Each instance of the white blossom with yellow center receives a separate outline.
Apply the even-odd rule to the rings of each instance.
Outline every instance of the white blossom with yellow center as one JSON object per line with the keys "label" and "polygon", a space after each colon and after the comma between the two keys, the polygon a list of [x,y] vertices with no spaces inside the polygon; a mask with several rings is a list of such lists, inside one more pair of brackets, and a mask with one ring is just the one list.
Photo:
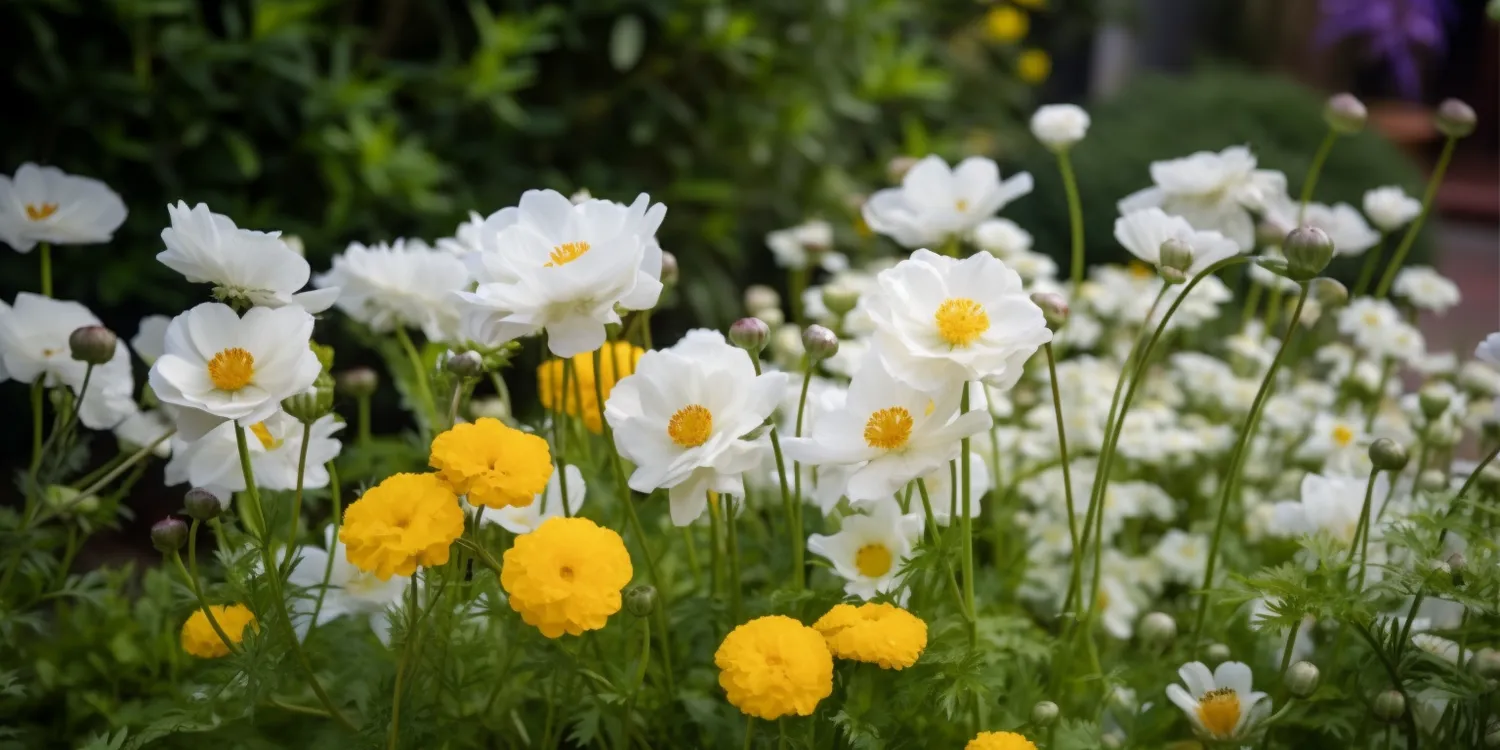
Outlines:
{"label": "white blossom with yellow center", "polygon": [[[226,421],[196,440],[174,439],[171,459],[164,470],[166,485],[184,484],[210,490],[227,506],[231,494],[245,489],[233,423]],[[268,490],[288,491],[297,489],[298,465],[303,443],[303,425],[284,412],[278,411],[269,418],[246,426],[246,441],[252,468],[258,487]],[[342,445],[335,435],[344,425],[332,415],[326,415],[313,423],[308,435],[306,463],[302,480],[305,490],[326,487],[330,479],[325,465],[339,455]]]}
{"label": "white blossom with yellow center", "polygon": [[612,429],[615,445],[620,454],[637,466],[628,481],[631,488],[642,493],[668,488],[672,521],[679,526],[689,525],[706,510],[708,491],[739,497],[744,497],[743,473],[758,468],[768,442],[763,436],[746,439],[763,425],[775,409],[789,379],[785,373],[768,373],[757,376],[748,353],[728,344],[720,332],[695,329],[670,349],[646,352],[633,374],[617,382],[605,405],[605,416]]}
{"label": "white blossom with yellow center", "polygon": [[200,203],[190,207],[184,201],[167,207],[171,225],[160,233],[165,248],[156,258],[191,282],[213,284],[216,297],[222,301],[234,301],[269,307],[298,306],[315,315],[331,307],[341,291],[335,286],[299,292],[309,283],[311,269],[305,258],[282,239],[279,232],[263,232],[239,228],[228,216],[212,212],[207,205]]}
{"label": "white blossom with yellow center", "polygon": [[940,157],[929,155],[916,163],[904,175],[900,186],[876,191],[865,203],[862,210],[865,222],[873,231],[888,236],[907,248],[939,245],[956,236],[966,235],[982,222],[990,218],[1006,204],[1031,192],[1033,185],[1031,174],[1022,172],[1002,182],[996,162],[982,157],[970,157],[951,169]]}
{"label": "white blossom with yellow center", "polygon": [[[297,562],[288,580],[294,590],[289,593],[289,607],[299,640],[305,638],[312,624],[320,626],[345,616],[366,618],[375,635],[384,645],[390,642],[390,617],[402,602],[411,578],[395,575],[383,581],[372,574],[360,570],[348,561],[344,545],[334,537],[334,526],[329,526],[324,548],[309,545],[300,547],[295,551]],[[316,623],[311,621],[314,611],[317,615]],[[327,574],[327,588],[322,587]]]}
{"label": "white blossom with yellow center", "polygon": [[109,241],[126,216],[126,209],[121,197],[103,183],[91,178],[69,175],[56,168],[26,163],[20,166],[13,177],[0,175],[0,241],[21,253],[27,253],[39,242],[63,245],[104,243]]}
{"label": "white blossom with yellow center", "polygon": [[[1269,531],[1272,535],[1293,538],[1322,532],[1345,546],[1352,543],[1363,506],[1369,476],[1309,473],[1303,477],[1299,500],[1278,502],[1274,507]],[[1377,479],[1371,497],[1370,540],[1377,540],[1383,537],[1382,525],[1378,520],[1389,492],[1388,473],[1381,473]]]}
{"label": "white blossom with yellow center", "polygon": [[899,584],[899,573],[921,535],[923,527],[922,515],[917,512],[903,515],[892,496],[865,507],[866,511],[842,518],[840,531],[832,535],[811,534],[807,543],[809,551],[828,560],[837,574],[846,580],[845,593],[867,600],[879,594],[893,591]]}
{"label": "white blossom with yellow center", "polygon": [[88,382],[79,411],[79,422],[92,429],[111,429],[137,411],[134,395],[135,385],[128,346],[118,345],[110,362],[94,367],[90,375],[86,363],[71,358],[69,340],[71,333],[79,327],[100,325],[100,321],[82,304],[23,292],[16,295],[13,307],[0,301],[0,376],[23,382],[40,382],[49,387],[68,387],[76,396],[87,374]]}
{"label": "white blossom with yellow center", "polygon": [[1167,697],[1186,714],[1196,733],[1205,738],[1215,740],[1232,740],[1249,736],[1271,711],[1271,702],[1265,693],[1252,691],[1252,673],[1248,666],[1240,662],[1223,662],[1212,673],[1202,662],[1192,662],[1179,669],[1183,685],[1172,684],[1167,687]]}

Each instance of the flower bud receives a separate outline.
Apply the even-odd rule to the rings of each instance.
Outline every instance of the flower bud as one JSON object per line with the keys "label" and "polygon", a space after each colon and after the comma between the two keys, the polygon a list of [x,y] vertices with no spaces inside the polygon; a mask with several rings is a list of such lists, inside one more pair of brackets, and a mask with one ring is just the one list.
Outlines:
{"label": "flower bud", "polygon": [[1500,678],[1500,653],[1494,649],[1486,647],[1477,651],[1470,662],[1470,666],[1479,676],[1491,679]]}
{"label": "flower bud", "polygon": [[218,516],[224,509],[218,497],[208,490],[203,488],[192,488],[184,496],[184,507],[189,516],[200,521],[208,521]]}
{"label": "flower bud", "polygon": [[75,329],[70,335],[68,340],[72,359],[96,366],[108,363],[114,356],[117,344],[117,336],[108,328],[98,325],[90,325]]}
{"label": "flower bud", "polygon": [[98,508],[98,499],[96,495],[91,495],[80,501],[81,491],[65,485],[50,485],[43,491],[43,502],[56,513],[65,515],[70,513],[87,514],[91,513]]}
{"label": "flower bud", "polygon": [[309,346],[320,363],[322,373],[330,373],[333,367],[335,353],[332,346],[322,345],[315,342],[310,342]]}
{"label": "flower bud", "polygon": [[1030,300],[1042,310],[1047,327],[1054,332],[1062,328],[1066,323],[1069,316],[1069,307],[1065,299],[1059,294],[1048,292],[1036,292],[1031,295]]}
{"label": "flower bud", "polygon": [[1369,456],[1375,469],[1386,471],[1399,471],[1404,468],[1408,461],[1408,454],[1405,448],[1389,438],[1379,438],[1372,443],[1369,449]]}
{"label": "flower bud", "polygon": [[1311,695],[1317,688],[1320,681],[1320,671],[1316,665],[1306,661],[1299,661],[1288,668],[1285,677],[1285,684],[1291,694],[1298,698],[1305,698]]}
{"label": "flower bud", "polygon": [[756,284],[747,287],[744,293],[744,303],[746,311],[752,316],[763,310],[769,308],[781,308],[781,297],[774,289],[766,285]]}
{"label": "flower bud", "polygon": [[337,381],[338,387],[345,393],[356,398],[367,398],[375,392],[379,384],[379,376],[374,370],[364,367],[359,367],[345,371],[338,376]]}
{"label": "flower bud", "polygon": [[781,309],[776,307],[761,309],[752,316],[764,322],[770,327],[778,327],[785,323],[785,316]]}
{"label": "flower bud", "polygon": [[641,585],[632,588],[625,592],[624,599],[625,609],[632,615],[642,618],[648,617],[653,611],[657,600],[657,593],[655,587],[648,585]]}
{"label": "flower bud", "polygon": [[[1159,269],[1164,277],[1171,283],[1178,283],[1186,278],[1187,274],[1193,263],[1194,255],[1192,247],[1185,241],[1175,238],[1169,238],[1160,245],[1159,252]],[[1177,281],[1173,281],[1168,275],[1168,270],[1176,272]]]}
{"label": "flower bud", "polygon": [[1401,692],[1393,689],[1382,692],[1376,696],[1373,705],[1374,714],[1381,720],[1393,722],[1399,719],[1406,713],[1406,701]]}
{"label": "flower bud", "polygon": [[450,373],[462,378],[476,378],[484,373],[484,365],[482,356],[477,352],[471,350],[457,353],[450,352],[444,364],[445,369]]}
{"label": "flower bud", "polygon": [[1455,426],[1445,419],[1428,425],[1424,439],[1432,448],[1445,449],[1453,447],[1457,442],[1460,436]]}
{"label": "flower bud", "polygon": [[1365,105],[1351,93],[1339,93],[1329,98],[1324,109],[1324,120],[1334,132],[1344,135],[1350,135],[1360,132],[1365,126],[1368,114]]}
{"label": "flower bud", "polygon": [[1429,469],[1422,472],[1418,479],[1418,485],[1421,490],[1428,492],[1440,492],[1448,488],[1448,482],[1446,474],[1442,470],[1436,469]]}
{"label": "flower bud", "polygon": [[1346,286],[1335,279],[1324,277],[1320,277],[1311,281],[1312,293],[1319,305],[1325,309],[1330,310],[1343,307],[1349,301],[1349,292]]}
{"label": "flower bud", "polygon": [[1060,712],[1059,707],[1054,702],[1048,701],[1040,701],[1034,705],[1031,714],[1031,723],[1039,727],[1047,727],[1053,724],[1059,716]]}
{"label": "flower bud", "polygon": [[1298,281],[1306,281],[1316,277],[1327,267],[1334,254],[1334,244],[1330,237],[1321,229],[1309,226],[1304,226],[1293,230],[1286,237],[1282,246],[1287,262],[1287,276]]}
{"label": "flower bud", "polygon": [[1472,133],[1476,124],[1476,115],[1471,106],[1461,100],[1449,98],[1441,102],[1436,112],[1434,123],[1437,129],[1446,136],[1454,139],[1466,137]]}
{"label": "flower bud", "polygon": [[151,526],[150,535],[153,546],[158,550],[164,553],[172,553],[181,549],[187,541],[188,531],[187,525],[181,520],[169,515]]}
{"label": "flower bud", "polygon": [[822,301],[829,311],[840,316],[847,314],[857,305],[860,295],[858,291],[842,284],[830,283],[822,288]]}
{"label": "flower bud", "polygon": [[1177,634],[1177,626],[1175,620],[1169,614],[1157,611],[1149,613],[1142,618],[1139,625],[1139,631],[1142,641],[1151,646],[1164,646],[1175,638]]}
{"label": "flower bud", "polygon": [[1454,586],[1463,586],[1465,581],[1465,574],[1467,566],[1466,557],[1460,552],[1455,552],[1446,559],[1445,563],[1451,576],[1452,580]]}
{"label": "flower bud", "polygon": [[663,251],[661,259],[660,281],[664,287],[670,287],[675,285],[679,279],[680,270],[677,259],[673,253]]}
{"label": "flower bud", "polygon": [[1117,750],[1123,747],[1123,738],[1121,734],[1111,731],[1103,734],[1100,738],[1100,745],[1107,750]]}
{"label": "flower bud", "polygon": [[326,389],[320,389],[315,386],[283,399],[281,403],[282,410],[304,425],[310,425],[331,412],[333,403],[332,392]]}
{"label": "flower bud", "polygon": [[836,355],[839,348],[839,339],[835,333],[828,328],[818,325],[811,325],[804,330],[802,336],[802,342],[805,353],[811,360],[820,361]]}
{"label": "flower bud", "polygon": [[892,184],[900,183],[904,177],[919,161],[916,157],[906,156],[898,156],[891,159],[887,165],[887,177]]}
{"label": "flower bud", "polygon": [[1451,402],[1451,394],[1447,389],[1433,386],[1428,386],[1421,389],[1418,396],[1418,405],[1424,417],[1429,421],[1436,420],[1446,412]]}
{"label": "flower bud", "polygon": [[1214,643],[1209,645],[1206,651],[1207,658],[1212,662],[1217,664],[1228,660],[1232,657],[1230,649],[1226,644],[1220,643]]}
{"label": "flower bud", "polygon": [[758,355],[765,347],[769,338],[770,328],[765,321],[752,317],[739,319],[729,329],[728,339],[733,345],[746,350],[753,354]]}

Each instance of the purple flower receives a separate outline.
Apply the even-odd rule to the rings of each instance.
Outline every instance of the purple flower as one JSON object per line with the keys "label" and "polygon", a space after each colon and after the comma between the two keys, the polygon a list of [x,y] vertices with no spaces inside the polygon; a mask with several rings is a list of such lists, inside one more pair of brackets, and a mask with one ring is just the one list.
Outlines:
{"label": "purple flower", "polygon": [[1320,0],[1321,22],[1314,34],[1314,43],[1321,47],[1327,47],[1346,39],[1363,37],[1367,42],[1369,56],[1377,60],[1386,60],[1397,88],[1407,98],[1418,98],[1422,92],[1418,58],[1419,48],[1438,53],[1445,47],[1444,19],[1452,14],[1451,0]]}

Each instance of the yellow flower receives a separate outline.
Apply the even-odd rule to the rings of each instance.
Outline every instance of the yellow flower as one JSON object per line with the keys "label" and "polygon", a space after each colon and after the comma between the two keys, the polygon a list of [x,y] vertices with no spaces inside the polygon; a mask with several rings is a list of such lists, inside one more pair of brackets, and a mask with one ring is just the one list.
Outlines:
{"label": "yellow flower", "polygon": [[774,615],[752,620],[739,626],[726,636],[715,654],[715,663],[720,670],[719,683],[726,691],[729,702],[748,715],[771,721],[787,714],[811,715],[820,701],[832,692],[832,657],[821,634],[789,617]]}
{"label": "yellow flower", "polygon": [[1026,739],[1023,735],[1011,732],[980,732],[976,737],[967,743],[964,750],[1036,750],[1035,744]]}
{"label": "yellow flower", "polygon": [[823,635],[832,654],[838,658],[877,664],[884,669],[901,669],[912,666],[919,658],[927,643],[927,627],[924,621],[905,610],[886,603],[866,603],[856,607],[850,604],[837,604],[814,624],[813,628]]}
{"label": "yellow flower", "polygon": [[[560,401],[566,414],[579,416],[580,395],[583,406],[582,415],[586,428],[594,434],[602,434],[602,423],[596,395],[592,351],[572,357],[572,374],[568,377],[566,398],[564,395],[564,362],[560,359],[550,359],[537,368],[538,393],[543,407],[555,411]],[[634,373],[636,364],[644,353],[643,349],[624,342],[609,342],[601,350],[602,392],[607,401],[615,383],[620,379]]]}
{"label": "yellow flower", "polygon": [[1028,49],[1021,53],[1017,61],[1017,74],[1025,83],[1036,84],[1042,82],[1050,75],[1051,67],[1051,59],[1047,53],[1038,49]]}
{"label": "yellow flower", "polygon": [[623,540],[617,533],[584,518],[552,517],[530,534],[518,536],[513,546],[504,553],[501,581],[511,606],[525,622],[536,627],[548,638],[559,638],[564,632],[574,635],[604,627],[608,617],[620,610],[622,604],[621,591],[633,576],[633,567]]}
{"label": "yellow flower", "polygon": [[[230,650],[214,629],[203,609],[197,609],[183,624],[180,635],[181,647],[190,655],[200,658],[219,658],[229,654]],[[230,641],[236,645],[242,642],[245,627],[258,628],[254,614],[242,604],[227,605],[210,605],[209,610]]]}
{"label": "yellow flower", "polygon": [[514,429],[493,418],[481,418],[472,423],[457,425],[434,438],[429,462],[457,493],[467,495],[469,503],[494,508],[530,506],[536,494],[544,491],[553,471],[549,446],[543,438]]}
{"label": "yellow flower", "polygon": [[371,573],[384,582],[394,575],[411,576],[418,565],[433,566],[445,564],[449,557],[449,547],[464,531],[464,516],[453,490],[436,474],[399,473],[391,476],[367,491],[347,508],[338,538],[346,545],[348,561],[363,571]]}
{"label": "yellow flower", "polygon": [[1001,43],[1012,43],[1025,37],[1029,29],[1029,18],[1026,13],[1013,7],[1005,5],[996,5],[985,15],[985,30],[987,35],[991,40]]}

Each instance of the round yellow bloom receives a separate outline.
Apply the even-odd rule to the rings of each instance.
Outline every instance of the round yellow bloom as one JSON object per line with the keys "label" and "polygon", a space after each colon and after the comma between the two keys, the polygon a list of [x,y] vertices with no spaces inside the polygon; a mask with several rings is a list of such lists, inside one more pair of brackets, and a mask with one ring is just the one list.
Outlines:
{"label": "round yellow bloom", "polygon": [[789,617],[775,615],[754,619],[737,627],[724,639],[715,655],[715,664],[720,670],[719,683],[726,691],[729,702],[748,715],[771,721],[788,714],[811,715],[820,701],[832,693],[833,660],[823,638],[818,632]]}
{"label": "round yellow bloom", "polygon": [[464,515],[454,491],[436,474],[399,473],[391,476],[367,491],[347,508],[338,538],[346,545],[348,561],[363,571],[371,573],[384,582],[394,575],[411,576],[418,565],[435,566],[448,562],[450,546],[464,531]]}
{"label": "round yellow bloom", "polygon": [[850,604],[837,604],[814,624],[813,628],[823,635],[832,654],[838,658],[877,664],[884,669],[902,669],[912,666],[923,652],[927,643],[927,627],[924,621],[905,610],[886,603],[866,603],[856,607]]}
{"label": "round yellow bloom", "polygon": [[437,436],[432,443],[429,463],[457,493],[467,495],[469,503],[498,509],[510,506],[524,507],[530,505],[537,494],[544,491],[553,471],[549,447],[545,439],[510,427],[493,418],[481,418],[472,423],[457,425]]}
{"label": "round yellow bloom", "polygon": [[[190,655],[200,658],[219,658],[229,654],[230,650],[214,629],[203,609],[197,609],[183,624],[180,635],[181,647]],[[242,604],[227,605],[210,605],[209,610],[230,641],[236,645],[242,642],[244,629],[248,627],[257,628],[255,615]]]}
{"label": "round yellow bloom", "polygon": [[1030,49],[1021,53],[1017,61],[1017,74],[1025,83],[1037,84],[1047,79],[1051,71],[1051,59],[1047,53],[1038,49]]}
{"label": "round yellow bloom", "polygon": [[513,546],[504,553],[501,580],[511,606],[525,622],[536,627],[548,638],[558,638],[565,632],[574,635],[604,627],[609,616],[619,611],[622,605],[621,591],[633,577],[633,567],[623,540],[617,533],[584,518],[552,517],[530,534],[518,536]]}
{"label": "round yellow bloom", "polygon": [[986,13],[985,22],[985,30],[988,37],[996,42],[1009,43],[1017,41],[1025,37],[1029,29],[1029,18],[1025,12],[1007,5],[997,5]]}
{"label": "round yellow bloom", "polygon": [[1011,732],[980,732],[977,736],[966,744],[965,750],[1036,750],[1036,745],[1020,734]]}
{"label": "round yellow bloom", "polygon": [[[537,372],[539,397],[544,408],[555,411],[560,402],[565,413],[572,416],[582,415],[586,428],[594,434],[602,434],[601,416],[596,393],[592,351],[575,355],[572,359],[572,373],[567,380],[567,393],[564,395],[564,363],[562,359],[550,359],[539,366]],[[622,341],[606,343],[601,351],[602,393],[607,401],[617,380],[634,373],[636,365],[644,353],[643,349]],[[580,399],[583,406],[580,413]]]}

